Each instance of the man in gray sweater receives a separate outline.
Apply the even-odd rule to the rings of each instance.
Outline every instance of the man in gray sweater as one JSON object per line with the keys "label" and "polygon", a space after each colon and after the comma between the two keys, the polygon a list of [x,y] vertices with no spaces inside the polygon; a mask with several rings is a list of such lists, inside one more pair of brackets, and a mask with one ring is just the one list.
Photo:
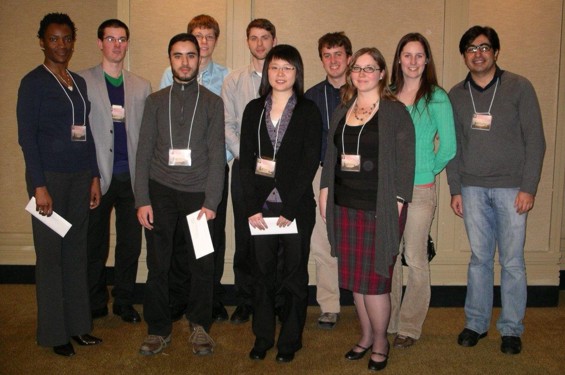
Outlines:
{"label": "man in gray sweater", "polygon": [[[148,325],[148,335],[140,349],[140,354],[149,355],[161,352],[171,341],[172,324],[169,306],[169,294],[168,279],[175,227],[178,220],[193,212],[199,211],[198,220],[213,220],[221,198],[226,160],[224,141],[224,112],[222,99],[197,83],[199,52],[198,42],[194,36],[186,33],[174,36],[169,43],[169,56],[174,79],[173,84],[149,96],[146,101],[138,145],[135,193],[138,221],[153,233],[147,247],[148,278],[146,284],[144,307],[144,315]],[[208,334],[212,321],[212,309],[214,264],[213,253],[197,259],[187,224],[183,226],[188,255],[190,276],[189,306],[186,313],[192,333],[190,340],[194,354],[202,355],[212,354],[215,344]]]}
{"label": "man in gray sweater", "polygon": [[501,268],[501,294],[502,310],[496,326],[502,337],[501,352],[508,354],[519,354],[522,346],[521,339],[527,296],[527,286],[524,256],[524,248],[527,214],[533,207],[542,168],[545,146],[540,107],[532,84],[525,78],[500,69],[496,64],[500,46],[497,32],[489,27],[473,26],[462,36],[459,48],[469,72],[465,80],[454,86],[449,94],[453,106],[458,144],[456,157],[447,165],[448,180],[452,197],[451,206],[455,214],[463,218],[471,247],[471,258],[468,269],[468,281],[465,308],[466,321],[464,330],[458,335],[458,344],[467,347],[475,346],[479,340],[487,335],[492,312],[494,273],[493,269],[495,250],[498,245]]}

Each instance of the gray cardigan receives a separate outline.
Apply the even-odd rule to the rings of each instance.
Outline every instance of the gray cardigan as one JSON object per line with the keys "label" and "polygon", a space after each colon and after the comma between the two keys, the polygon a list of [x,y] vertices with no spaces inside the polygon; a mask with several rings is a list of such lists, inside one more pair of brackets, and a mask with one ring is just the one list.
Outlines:
{"label": "gray cardigan", "polygon": [[[415,161],[415,137],[413,124],[409,114],[402,103],[389,100],[381,99],[378,118],[379,133],[378,178],[376,216],[377,222],[375,240],[376,263],[375,270],[380,275],[390,277],[389,268],[392,264],[393,256],[398,254],[400,237],[398,221],[397,195],[409,202],[412,197]],[[352,104],[353,98],[347,105],[338,107],[332,115],[323,170],[321,179],[320,188],[328,188],[328,197],[326,211],[326,220],[328,236],[331,247],[332,256],[337,256],[334,223],[334,197],[335,167],[339,155],[333,139],[338,124]]]}

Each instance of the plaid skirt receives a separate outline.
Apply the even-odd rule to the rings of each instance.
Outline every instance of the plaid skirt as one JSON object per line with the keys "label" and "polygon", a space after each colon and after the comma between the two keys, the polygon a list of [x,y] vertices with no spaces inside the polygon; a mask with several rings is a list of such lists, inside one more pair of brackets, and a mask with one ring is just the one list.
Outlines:
{"label": "plaid skirt", "polygon": [[379,250],[375,248],[376,220],[374,211],[365,211],[335,205],[335,230],[336,250],[338,258],[339,276],[339,283],[340,287],[356,293],[371,295],[390,293],[392,276],[395,260],[391,260],[389,271],[390,278],[378,274],[375,270],[375,252]]}

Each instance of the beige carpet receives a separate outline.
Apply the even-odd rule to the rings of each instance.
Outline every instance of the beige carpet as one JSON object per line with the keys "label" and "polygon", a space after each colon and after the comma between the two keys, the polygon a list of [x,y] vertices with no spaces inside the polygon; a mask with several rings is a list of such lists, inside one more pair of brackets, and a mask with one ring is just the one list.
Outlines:
{"label": "beige carpet", "polygon": [[[50,348],[42,348],[35,344],[35,326],[36,322],[35,289],[33,285],[0,285],[0,375],[25,374],[275,374],[366,374],[368,357],[354,363],[342,357],[358,339],[358,325],[353,307],[345,307],[337,327],[331,331],[317,330],[316,321],[319,312],[316,307],[310,307],[303,340],[304,346],[291,364],[279,364],[275,362],[276,349],[271,350],[264,361],[250,361],[247,356],[254,340],[249,323],[237,326],[229,323],[220,323],[213,326],[211,334],[218,344],[213,356],[201,358],[194,356],[188,344],[188,325],[185,320],[175,323],[172,344],[164,353],[151,357],[140,356],[137,351],[146,334],[146,323],[130,325],[111,315],[95,321],[93,334],[105,340],[101,345],[94,347],[75,347],[77,355],[69,359],[55,355]],[[499,374],[503,375],[524,374],[565,374],[565,292],[561,292],[559,308],[531,308],[527,310],[523,340],[524,349],[520,355],[511,356],[500,353],[500,338],[494,323],[500,309],[495,309],[489,335],[473,348],[464,348],[456,345],[456,338],[463,325],[464,317],[462,308],[430,308],[422,337],[413,348],[405,349],[392,349],[388,367],[384,370],[384,374]]]}

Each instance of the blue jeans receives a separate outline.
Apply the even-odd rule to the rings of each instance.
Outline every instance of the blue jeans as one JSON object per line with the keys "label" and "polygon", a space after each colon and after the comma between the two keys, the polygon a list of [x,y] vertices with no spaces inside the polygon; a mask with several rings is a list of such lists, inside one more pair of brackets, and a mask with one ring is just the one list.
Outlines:
{"label": "blue jeans", "polygon": [[485,188],[473,186],[462,186],[463,215],[465,225],[471,247],[471,258],[468,269],[468,280],[465,306],[466,328],[481,333],[488,331],[492,312],[494,275],[494,258],[496,246],[498,245],[501,270],[501,294],[502,310],[497,323],[497,328],[502,336],[515,336],[520,337],[524,329],[522,321],[524,317],[527,298],[527,286],[524,257],[524,245],[527,214],[518,214],[514,206],[514,202],[519,190],[518,188]]}

